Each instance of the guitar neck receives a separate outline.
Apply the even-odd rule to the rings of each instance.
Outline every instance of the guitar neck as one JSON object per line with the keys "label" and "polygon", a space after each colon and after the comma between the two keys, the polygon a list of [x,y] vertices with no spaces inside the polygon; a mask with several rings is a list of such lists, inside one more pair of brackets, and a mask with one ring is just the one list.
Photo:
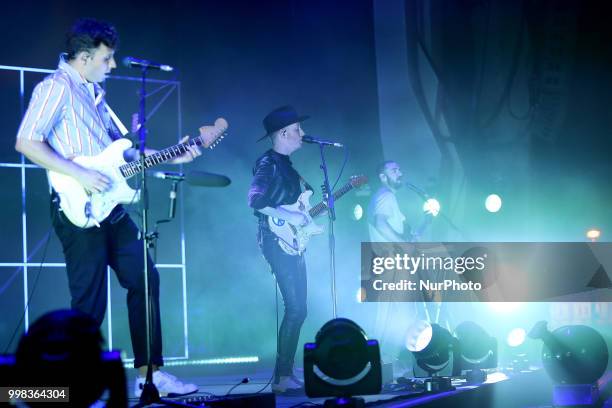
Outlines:
{"label": "guitar neck", "polygon": [[[320,215],[326,211],[327,207],[325,201],[321,201],[316,205],[312,207],[309,211],[310,217],[314,218]],[[333,193],[334,202],[353,189],[353,185],[349,182]]]}
{"label": "guitar neck", "polygon": [[[194,138],[185,143],[180,143],[157,152],[144,158],[144,168],[147,169],[153,166],[166,162],[184,154],[188,151],[187,146],[204,146],[204,142],[201,136],[198,137]],[[121,173],[126,179],[142,172],[142,162],[139,160],[135,160],[120,166]]]}

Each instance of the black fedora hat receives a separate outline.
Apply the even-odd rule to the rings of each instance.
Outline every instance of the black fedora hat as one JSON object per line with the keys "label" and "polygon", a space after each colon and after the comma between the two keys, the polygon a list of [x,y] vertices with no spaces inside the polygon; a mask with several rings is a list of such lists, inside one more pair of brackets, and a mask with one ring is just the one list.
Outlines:
{"label": "black fedora hat", "polygon": [[288,105],[276,109],[271,112],[264,118],[263,123],[266,133],[264,136],[260,137],[257,141],[261,140],[273,133],[291,124],[301,122],[309,118],[309,116],[300,116],[292,106]]}

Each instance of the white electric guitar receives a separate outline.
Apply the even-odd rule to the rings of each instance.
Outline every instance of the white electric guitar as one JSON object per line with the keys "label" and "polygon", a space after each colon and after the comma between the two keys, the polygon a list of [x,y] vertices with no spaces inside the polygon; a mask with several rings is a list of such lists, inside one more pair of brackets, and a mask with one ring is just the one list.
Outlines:
{"label": "white electric guitar", "polygon": [[[64,214],[74,225],[82,228],[99,227],[101,222],[107,217],[118,204],[125,204],[137,202],[140,197],[139,191],[132,189],[125,181],[142,171],[142,165],[140,160],[126,162],[124,158],[124,151],[132,147],[132,142],[127,139],[118,139],[109,145],[106,149],[96,156],[80,156],[73,158],[74,162],[86,168],[98,171],[108,177],[112,183],[110,189],[102,193],[92,193],[88,191],[73,177],[52,171],[48,171],[49,182],[60,198],[60,207]],[[175,145],[145,157],[143,167],[148,168],[175,158],[187,152],[187,146],[198,146],[212,149],[219,143],[228,127],[227,121],[222,118],[218,118],[213,126],[203,126],[199,128],[200,135],[186,142]]]}
{"label": "white electric guitar", "polygon": [[[310,206],[309,200],[313,193],[310,189],[300,195],[295,204],[280,206],[288,211],[305,213],[309,223],[303,226],[295,226],[282,219],[274,217],[268,217],[268,224],[270,229],[278,238],[278,243],[285,253],[292,255],[299,255],[305,250],[311,236],[319,234],[323,232],[323,227],[316,224],[312,219],[325,213],[327,209],[325,201],[322,201],[313,207]],[[334,201],[338,199],[353,189],[360,187],[368,182],[367,176],[352,176],[346,184],[333,193]]]}

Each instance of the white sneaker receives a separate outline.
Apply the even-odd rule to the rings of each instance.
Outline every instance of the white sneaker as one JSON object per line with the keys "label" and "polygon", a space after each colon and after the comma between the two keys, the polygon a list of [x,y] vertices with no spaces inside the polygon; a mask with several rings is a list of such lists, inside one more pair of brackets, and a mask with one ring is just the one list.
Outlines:
{"label": "white sneaker", "polygon": [[[199,388],[194,384],[180,382],[175,376],[159,370],[153,373],[153,383],[156,387],[159,393],[160,397],[172,397],[190,394],[196,392]],[[134,394],[138,399],[141,396],[143,387],[145,382],[145,378],[138,376],[135,383]]]}
{"label": "white sneaker", "polygon": [[292,376],[281,376],[278,383],[272,383],[271,388],[274,393],[287,395],[292,394],[296,394],[300,395],[304,393],[304,385],[298,381],[293,379]]}
{"label": "white sneaker", "polygon": [[294,374],[293,373],[290,377],[293,382],[298,384],[299,386],[304,387],[304,381],[302,380]]}

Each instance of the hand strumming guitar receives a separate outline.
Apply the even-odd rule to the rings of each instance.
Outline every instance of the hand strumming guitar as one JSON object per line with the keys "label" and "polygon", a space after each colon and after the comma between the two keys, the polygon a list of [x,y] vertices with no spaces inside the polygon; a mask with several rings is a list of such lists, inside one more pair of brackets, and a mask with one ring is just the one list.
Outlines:
{"label": "hand strumming guitar", "polygon": [[111,180],[106,176],[98,171],[79,166],[78,172],[73,177],[88,191],[92,193],[101,193],[107,191],[111,188],[112,184]]}
{"label": "hand strumming guitar", "polygon": [[282,208],[283,214],[282,218],[289,223],[295,226],[303,226],[307,225],[310,221],[306,215],[298,211],[290,211]]}

